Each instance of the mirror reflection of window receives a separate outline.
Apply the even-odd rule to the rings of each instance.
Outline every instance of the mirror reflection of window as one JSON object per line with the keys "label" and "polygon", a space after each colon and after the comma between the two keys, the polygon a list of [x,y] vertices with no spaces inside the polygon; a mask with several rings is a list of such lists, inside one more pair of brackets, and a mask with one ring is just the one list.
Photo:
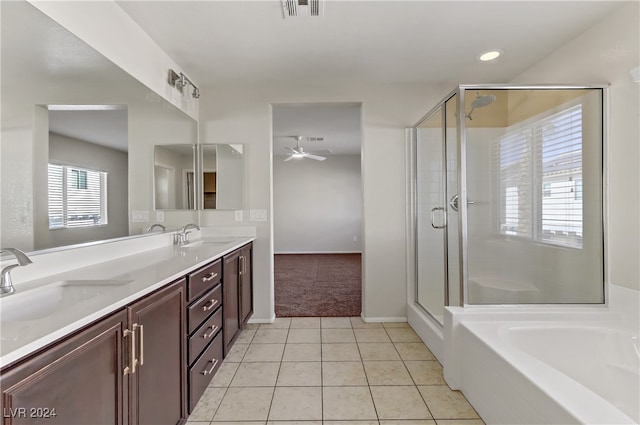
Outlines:
{"label": "mirror reflection of window", "polygon": [[48,199],[49,211],[49,229],[59,229],[77,227],[103,226],[108,224],[107,205],[107,172],[93,170],[79,169],[75,167],[49,164],[49,176],[48,185],[49,195]]}

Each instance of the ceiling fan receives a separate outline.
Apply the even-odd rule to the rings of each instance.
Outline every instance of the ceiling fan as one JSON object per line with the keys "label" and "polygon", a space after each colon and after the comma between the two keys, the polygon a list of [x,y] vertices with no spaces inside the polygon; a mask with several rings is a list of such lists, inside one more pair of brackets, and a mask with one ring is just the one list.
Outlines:
{"label": "ceiling fan", "polygon": [[[293,159],[302,158],[306,158],[315,160],[319,161],[323,161],[327,158],[319,154],[328,154],[332,151],[327,150],[312,152],[306,152],[300,144],[304,136],[286,136],[288,137],[296,139],[296,146],[292,148],[293,147],[284,147],[284,149],[288,151],[289,156],[283,160],[285,161],[289,161]],[[321,141],[324,139],[319,137],[307,137],[306,139],[309,141]]]}

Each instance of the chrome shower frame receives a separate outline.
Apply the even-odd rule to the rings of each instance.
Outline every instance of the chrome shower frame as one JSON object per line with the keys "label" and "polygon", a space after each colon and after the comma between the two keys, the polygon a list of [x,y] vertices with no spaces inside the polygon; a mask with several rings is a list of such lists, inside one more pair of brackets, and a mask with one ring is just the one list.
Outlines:
{"label": "chrome shower frame", "polygon": [[[412,134],[416,135],[419,126],[438,112],[442,111],[443,163],[446,169],[446,146],[448,142],[446,135],[446,102],[457,95],[457,124],[456,147],[458,165],[457,169],[458,213],[458,240],[459,250],[458,254],[460,279],[459,284],[460,296],[458,300],[451,300],[449,295],[451,282],[448,273],[449,262],[448,241],[448,225],[444,229],[444,258],[445,278],[443,283],[445,288],[444,306],[468,306],[468,234],[467,219],[468,215],[467,186],[467,158],[466,115],[464,111],[465,99],[467,91],[490,90],[587,90],[592,89],[601,90],[602,136],[602,169],[601,206],[602,221],[601,226],[603,245],[603,284],[604,304],[608,303],[608,294],[607,287],[609,270],[608,265],[607,239],[608,233],[608,200],[606,188],[608,184],[608,130],[609,101],[608,84],[562,85],[548,85],[544,84],[526,85],[494,84],[466,84],[457,86],[440,101],[411,128]],[[412,204],[413,212],[412,223],[414,239],[413,243],[414,253],[418,253],[418,239],[416,234],[418,223],[416,192],[412,190]],[[418,263],[417,258],[413,265],[415,279],[414,304],[438,324],[432,313],[418,303]],[[413,154],[412,161],[413,172],[411,184],[417,188],[417,156]],[[446,171],[441,188],[446,203],[447,191]],[[417,149],[417,137],[412,137],[411,150],[415,153]]]}

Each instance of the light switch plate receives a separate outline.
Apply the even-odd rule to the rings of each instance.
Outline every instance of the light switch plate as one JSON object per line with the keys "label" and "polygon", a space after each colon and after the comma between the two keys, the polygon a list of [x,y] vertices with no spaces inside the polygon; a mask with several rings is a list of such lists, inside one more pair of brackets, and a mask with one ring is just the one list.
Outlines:
{"label": "light switch plate", "polygon": [[243,210],[235,210],[235,221],[243,221]]}
{"label": "light switch plate", "polygon": [[132,211],[132,222],[149,222],[149,211],[147,210],[140,210],[136,211]]}
{"label": "light switch plate", "polygon": [[267,211],[264,209],[254,209],[250,210],[250,220],[253,221],[266,221],[267,219]]}
{"label": "light switch plate", "polygon": [[165,215],[164,211],[156,211],[156,221],[159,222],[164,222],[165,220]]}

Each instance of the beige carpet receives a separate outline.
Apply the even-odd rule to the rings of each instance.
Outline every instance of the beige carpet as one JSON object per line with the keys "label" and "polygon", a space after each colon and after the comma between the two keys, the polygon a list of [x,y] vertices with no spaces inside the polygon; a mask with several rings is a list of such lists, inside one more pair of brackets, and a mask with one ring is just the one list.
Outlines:
{"label": "beige carpet", "polygon": [[275,258],[274,272],[275,284],[275,311],[277,317],[357,316],[361,315],[361,254],[277,254]]}

